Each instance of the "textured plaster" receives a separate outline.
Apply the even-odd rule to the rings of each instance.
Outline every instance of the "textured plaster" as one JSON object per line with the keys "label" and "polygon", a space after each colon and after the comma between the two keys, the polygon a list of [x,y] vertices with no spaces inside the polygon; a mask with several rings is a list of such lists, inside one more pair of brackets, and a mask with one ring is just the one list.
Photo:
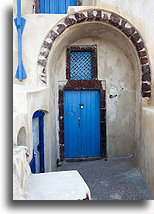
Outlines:
{"label": "textured plaster", "polygon": [[[115,0],[117,1],[111,0],[112,1],[106,0],[97,0],[97,7],[113,11],[118,14],[130,21],[138,30],[141,34],[145,42],[146,47],[147,47],[150,60],[151,64],[152,70],[154,69],[153,64],[154,53],[153,50],[153,36],[154,30],[153,26],[154,14],[153,12],[154,8],[153,0],[142,0],[138,1],[134,0],[133,1],[127,0],[125,0],[121,2],[121,0]],[[154,78],[152,74],[152,80]]]}
{"label": "textured plaster", "polygon": [[27,194],[26,200],[84,200],[88,197],[90,200],[90,190],[81,176],[75,169],[71,171],[56,172],[41,174],[36,174],[31,176],[27,181],[25,185],[25,190]]}
{"label": "textured plaster", "polygon": [[13,145],[16,146],[17,146],[18,141],[17,138],[18,140],[18,135],[21,128],[25,128],[26,134],[25,142],[26,144],[24,145],[28,147],[29,142],[28,139],[29,130],[28,129],[28,124],[27,115],[25,113],[19,112],[14,112],[13,115],[13,124],[14,122],[13,131]]}
{"label": "textured plaster", "polygon": [[[14,83],[19,84],[14,87],[14,129],[13,144],[17,146],[17,134],[21,127],[25,127],[28,138],[26,143],[31,155],[32,149],[32,126],[31,122],[33,113],[38,110],[43,110],[46,112],[45,117],[45,166],[47,171],[53,170],[56,166],[57,154],[59,150],[58,137],[58,89],[60,84],[64,85],[66,81],[65,70],[65,50],[68,45],[86,42],[95,43],[99,44],[98,49],[103,53],[98,55],[99,69],[98,78],[106,81],[107,96],[109,93],[110,86],[120,89],[124,86],[124,91],[120,92],[116,98],[111,99],[107,98],[107,118],[109,122],[107,132],[109,138],[114,136],[114,133],[120,133],[117,143],[121,145],[119,142],[126,141],[127,146],[120,148],[120,154],[134,153],[134,148],[130,146],[130,142],[134,142],[134,126],[135,128],[135,151],[139,166],[147,184],[149,189],[152,187],[152,154],[148,151],[152,151],[152,138],[153,134],[152,125],[153,111],[144,109],[144,111],[141,106],[141,75],[139,63],[135,48],[125,35],[121,34],[117,28],[96,22],[90,23],[82,23],[71,27],[58,37],[53,45],[47,64],[48,79],[46,89],[38,84],[39,72],[39,68],[37,64],[38,57],[42,44],[48,33],[65,15],[37,14],[32,14],[32,0],[22,0],[22,16],[27,19],[23,34],[23,63],[27,73],[28,78],[19,83],[17,79],[13,78]],[[141,34],[145,43],[150,61],[152,76],[152,84],[153,82],[153,0],[144,1],[146,0],[135,1],[125,0],[121,2],[121,0],[97,0],[96,6],[74,7],[69,7],[69,13],[89,9],[99,9],[108,10],[118,14],[128,20]],[[17,31],[13,23],[13,75],[15,76],[17,65]],[[114,153],[119,154],[119,146],[112,144],[109,149],[109,154],[116,155],[111,152],[115,148]],[[125,129],[130,131],[132,139],[127,143],[127,134],[122,137],[125,130],[121,126],[128,127]],[[131,116],[135,110],[135,116],[132,120],[132,125],[127,118],[127,112],[132,111]],[[121,77],[118,68],[123,68],[124,72]],[[133,71],[128,74],[128,85],[127,82],[127,69]],[[125,61],[126,66],[117,57],[121,58]],[[116,118],[120,118],[118,125],[115,122]],[[109,46],[111,53],[105,51]],[[142,112],[142,123],[140,123],[140,115]],[[142,102],[143,105],[147,105],[147,102]],[[108,144],[114,141],[114,137]],[[16,11],[14,7],[14,18]],[[127,100],[123,100],[126,95]],[[132,109],[127,108],[132,105]],[[106,72],[104,77],[104,71],[110,71]],[[32,158],[30,154],[29,161]],[[119,109],[123,110],[118,113]],[[115,57],[112,61],[111,57]],[[116,78],[120,83],[116,82]],[[114,72],[116,69],[116,75]]]}
{"label": "textured plaster", "polygon": [[13,149],[13,200],[90,200],[90,191],[87,185],[79,173],[75,170],[67,172],[57,172],[37,174],[32,174],[29,166],[28,157],[29,155],[28,148],[24,146],[14,146]]}
{"label": "textured plaster", "polygon": [[[66,15],[58,14],[54,15],[50,14],[45,15],[43,14],[33,15],[35,14],[24,14],[23,16],[26,20],[25,28],[24,29],[22,38],[22,43],[23,53],[22,51],[23,59],[23,64],[25,68],[27,75],[28,78],[23,80],[21,84],[15,77],[13,80],[15,84],[18,84],[26,86],[26,87],[35,88],[37,87],[37,83],[38,79],[36,70],[37,68],[37,60],[39,51],[45,36],[48,32],[49,29],[54,26],[57,21],[65,16]],[[13,23],[13,63],[13,76],[15,76],[18,62],[17,55],[18,48],[17,45],[17,31],[15,26]]]}
{"label": "textured plaster", "polygon": [[[66,47],[69,45],[97,45],[98,65],[98,79],[106,82],[106,95],[107,117],[107,140],[108,156],[126,156],[134,153],[135,135],[135,119],[136,100],[135,98],[136,90],[139,90],[139,84],[137,85],[135,84],[135,80],[138,75],[138,70],[135,71],[131,63],[123,52],[117,46],[112,43],[102,39],[94,37],[93,33],[88,36],[92,35],[92,37],[90,38],[81,39],[75,42],[71,42],[76,39],[77,34],[79,38],[83,36],[74,32],[75,33],[68,34],[68,38],[65,36],[63,43],[58,41],[58,48],[56,45],[57,50],[53,57],[52,53],[51,53],[49,62],[48,67],[51,68],[51,78],[55,77],[54,78],[55,86],[61,81],[66,82]],[[118,96],[112,99],[109,98],[109,92],[111,87],[115,86],[118,90],[124,88],[119,94]],[[56,112],[57,116],[57,128],[59,123],[58,120],[58,112]],[[58,93],[55,98],[58,104]],[[53,63],[56,61],[60,62],[57,64]],[[50,66],[50,62],[54,66]],[[54,89],[57,91],[58,87]],[[79,27],[80,31],[82,26]],[[136,110],[139,111],[139,109]]]}
{"label": "textured plaster", "polygon": [[[17,136],[19,131],[21,127],[25,127],[27,136],[26,143],[29,150],[30,155],[29,156],[29,163],[32,157],[32,150],[33,146],[32,139],[32,117],[35,111],[40,110],[44,111],[45,112],[44,121],[44,132],[45,140],[44,138],[45,146],[45,170],[48,171],[54,170],[56,168],[57,152],[56,140],[55,123],[54,111],[49,111],[50,102],[49,99],[49,92],[48,88],[44,88],[40,89],[36,88],[29,88],[24,86],[18,85],[14,85],[14,89],[13,93],[14,97],[14,101],[13,106],[14,104],[13,112],[14,110],[14,116],[13,120],[14,124],[13,133],[13,144],[17,146]],[[54,108],[54,99],[52,104],[51,102],[51,107]]]}
{"label": "textured plaster", "polygon": [[[48,80],[48,76],[49,76],[46,70],[47,66],[48,58],[50,51],[50,50],[54,45],[55,38],[57,42],[57,36],[59,39],[59,35],[64,32],[62,31],[67,31],[67,28],[70,27],[69,31],[70,30],[74,24],[82,23],[82,22],[87,25],[91,22],[91,23],[95,22],[95,20],[99,21],[103,26],[105,25],[111,28],[111,33],[112,37],[107,39],[111,39],[113,36],[114,32],[119,31],[120,35],[124,33],[126,36],[128,41],[132,41],[131,43],[136,50],[140,57],[140,62],[142,66],[142,69],[140,68],[143,72],[148,72],[150,71],[150,67],[148,63],[148,58],[146,54],[146,51],[142,51],[140,50],[144,50],[144,44],[139,32],[129,23],[119,17],[118,15],[112,14],[109,12],[105,12],[98,10],[94,10],[88,11],[90,10],[86,11],[81,11],[83,12],[73,14],[60,21],[48,34],[43,43],[42,47],[40,51],[38,62],[38,67],[39,79],[39,83],[42,84],[46,85]],[[151,97],[150,88],[150,75],[148,74],[142,76],[142,96],[145,97]],[[96,30],[98,31],[98,25],[95,26],[97,26]],[[119,40],[117,37],[117,44]],[[129,50],[127,50],[127,53],[129,53]],[[110,25],[108,26],[108,24],[112,24]],[[96,24],[98,24],[97,21]],[[139,59],[139,57],[136,58]]]}
{"label": "textured plaster", "polygon": [[146,183],[152,199],[154,198],[153,186],[154,176],[153,172],[154,162],[153,156],[154,146],[154,141],[153,137],[154,125],[153,121],[154,115],[154,108],[152,107],[144,107],[141,112],[141,140],[137,145],[136,143],[135,152],[135,156],[137,163],[144,178]]}
{"label": "textured plaster", "polygon": [[31,174],[31,173],[28,161],[27,161],[29,153],[28,150],[28,148],[24,146],[16,146],[14,147],[13,148],[13,200],[25,200],[26,196],[25,187],[25,183],[27,179],[28,179]]}

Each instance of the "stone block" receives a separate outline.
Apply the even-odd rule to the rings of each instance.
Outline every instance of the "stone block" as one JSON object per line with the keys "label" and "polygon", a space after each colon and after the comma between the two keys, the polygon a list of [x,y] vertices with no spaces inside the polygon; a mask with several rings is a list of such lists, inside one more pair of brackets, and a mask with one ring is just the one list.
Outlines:
{"label": "stone block", "polygon": [[150,82],[151,80],[151,78],[150,73],[144,73],[142,76],[142,81],[146,81]]}
{"label": "stone block", "polygon": [[142,83],[142,92],[146,91],[150,91],[151,90],[151,86],[150,85],[146,83]]}
{"label": "stone block", "polygon": [[74,15],[77,21],[77,22],[81,22],[85,20],[86,20],[86,16],[82,13],[75,13]]}
{"label": "stone block", "polygon": [[94,16],[93,11],[87,11],[87,20],[91,21],[94,20]]}
{"label": "stone block", "polygon": [[146,56],[147,56],[146,51],[141,51],[139,52],[138,53],[140,58],[142,58]]}
{"label": "stone block", "polygon": [[109,21],[109,23],[115,26],[118,26],[120,22],[120,17],[114,14],[111,14]]}
{"label": "stone block", "polygon": [[63,24],[58,24],[57,27],[58,27],[57,31],[60,35],[66,28],[67,27]]}
{"label": "stone block", "polygon": [[44,60],[38,60],[38,64],[44,67],[45,67],[47,62],[46,62],[45,58]]}
{"label": "stone block", "polygon": [[146,57],[140,59],[142,65],[149,63],[148,62],[148,58]]}
{"label": "stone block", "polygon": [[102,11],[98,10],[95,12],[97,12],[96,15],[96,20],[101,21],[102,19]]}
{"label": "stone block", "polygon": [[129,28],[125,27],[123,30],[123,31],[128,37],[132,35],[135,31],[135,29],[133,27]]}
{"label": "stone block", "polygon": [[52,43],[49,43],[45,41],[44,40],[43,47],[46,48],[50,50],[52,46]]}
{"label": "stone block", "polygon": [[58,36],[58,35],[55,31],[51,30],[48,35],[48,36],[53,42]]}
{"label": "stone block", "polygon": [[72,25],[76,23],[76,20],[72,18],[66,18],[64,21],[64,22],[67,26],[67,27]]}
{"label": "stone block", "polygon": [[142,42],[138,42],[140,43],[136,43],[136,46],[135,44],[137,51],[141,51],[144,47],[144,43]]}
{"label": "stone block", "polygon": [[145,73],[150,73],[150,66],[148,65],[143,65],[142,68],[142,72]]}

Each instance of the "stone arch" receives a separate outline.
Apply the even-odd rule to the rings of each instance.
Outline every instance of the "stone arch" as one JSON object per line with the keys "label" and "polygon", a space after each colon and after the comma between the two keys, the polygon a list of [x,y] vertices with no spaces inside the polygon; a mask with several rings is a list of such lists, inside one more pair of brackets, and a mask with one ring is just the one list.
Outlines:
{"label": "stone arch", "polygon": [[90,9],[90,10],[83,11],[68,15],[57,23],[56,26],[54,26],[52,30],[50,30],[43,42],[39,55],[37,63],[38,63],[39,69],[38,76],[39,74],[39,84],[42,85],[47,85],[47,77],[46,68],[49,54],[51,50],[53,44],[56,39],[68,28],[74,25],[85,22],[94,22],[92,21],[104,23],[113,27],[116,28],[129,39],[134,46],[138,55],[138,57],[140,64],[140,68],[142,75],[142,97],[150,98],[151,96],[151,74],[150,63],[145,45],[143,40],[140,34],[136,28],[126,20],[120,16],[114,13],[102,10],[94,9],[95,10]]}
{"label": "stone arch", "polygon": [[18,133],[17,138],[17,146],[26,146],[26,144],[27,136],[25,127],[21,127]]}

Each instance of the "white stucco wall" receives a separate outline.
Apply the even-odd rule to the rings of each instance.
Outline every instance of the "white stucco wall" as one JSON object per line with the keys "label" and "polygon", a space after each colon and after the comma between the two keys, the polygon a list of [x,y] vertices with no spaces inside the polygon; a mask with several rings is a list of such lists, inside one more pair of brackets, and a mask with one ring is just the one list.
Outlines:
{"label": "white stucco wall", "polygon": [[[22,0],[22,16],[27,19],[23,34],[23,63],[28,77],[21,83],[15,78],[13,78],[14,84],[23,85],[16,90],[14,98],[14,111],[16,115],[20,114],[23,116],[15,116],[15,124],[27,124],[28,136],[28,146],[30,151],[32,151],[32,132],[31,121],[33,113],[37,110],[42,109],[48,112],[45,116],[45,166],[48,172],[56,167],[56,163],[58,147],[58,103],[57,99],[58,95],[58,81],[65,82],[65,63],[64,48],[68,45],[73,44],[98,44],[98,61],[99,79],[106,79],[106,84],[107,94],[112,85],[119,89],[124,86],[124,93],[120,93],[118,97],[111,100],[107,97],[107,122],[109,120],[107,133],[108,139],[108,151],[110,156],[119,155],[125,155],[129,153],[136,153],[138,157],[142,157],[144,152],[147,153],[151,147],[151,143],[152,130],[148,132],[145,126],[149,117],[143,110],[140,112],[140,76],[138,69],[138,63],[135,56],[133,60],[135,54],[130,44],[125,45],[123,38],[118,34],[113,34],[112,30],[106,28],[110,34],[100,33],[102,37],[96,38],[97,28],[92,35],[89,28],[83,26],[75,37],[68,37],[70,31],[63,34],[57,40],[50,54],[50,59],[48,63],[49,88],[40,89],[38,85],[37,61],[39,52],[44,39],[49,31],[64,15],[34,14],[32,8],[33,0]],[[97,0],[97,2],[92,1],[96,8],[112,11],[128,20],[141,34],[145,42],[149,57],[152,69],[152,82],[154,81],[153,76],[153,15],[153,0],[142,0],[138,1],[134,0],[110,0]],[[17,33],[15,25],[13,24],[13,76],[15,76],[17,65]],[[138,158],[138,164],[150,189],[152,181],[147,180],[149,175],[147,171],[149,169],[142,162],[141,158]],[[124,131],[124,126],[129,134],[130,132],[128,145],[133,143],[135,138],[136,145],[143,149],[136,149],[134,151],[132,147],[121,147],[122,143],[128,136]],[[120,130],[120,135],[118,147],[114,142],[113,136]],[[91,7],[70,7],[69,12],[89,8]],[[136,114],[136,122],[130,122],[135,110]],[[18,127],[15,132],[14,141],[14,145],[16,145],[17,130],[21,127],[17,125]],[[60,60],[58,64],[53,63],[59,55]],[[152,158],[151,152],[146,160],[151,162]],[[119,72],[119,67],[123,68],[123,77]],[[140,113],[142,114],[142,124],[140,129]],[[149,147],[145,146],[147,139],[149,143]],[[88,39],[81,40],[82,36],[86,38],[88,34]],[[72,27],[72,33],[76,31],[75,27]],[[68,41],[63,40],[67,34]],[[137,132],[134,134],[133,126]],[[127,107],[132,105],[132,110]],[[14,18],[16,11],[14,6]],[[57,53],[56,47],[60,47],[59,48]],[[131,117],[128,122],[128,115]],[[116,42],[117,37],[120,42]],[[124,114],[129,111],[129,115]],[[51,77],[54,72],[54,78]],[[93,25],[90,30],[94,29]],[[58,43],[63,45],[58,46]],[[118,104],[117,100],[121,101]],[[151,127],[151,122],[148,126]],[[134,104],[137,106],[133,108]],[[128,78],[128,83],[127,80],[126,75]],[[121,122],[121,116],[123,119]],[[140,136],[140,130],[142,135]],[[124,151],[127,148],[127,152]],[[109,71],[109,76],[107,71]]]}
{"label": "white stucco wall", "polygon": [[[50,28],[52,28],[58,20],[65,16],[63,15],[58,14],[52,15],[48,14],[48,15],[41,14],[37,15],[30,14],[28,15],[23,15],[26,20],[25,28],[24,29],[22,38],[22,43],[23,53],[22,51],[23,59],[23,64],[26,71],[27,75],[28,78],[22,81],[22,83],[17,80],[19,79],[14,78],[13,80],[15,84],[18,84],[26,86],[32,88],[36,88],[37,86],[37,66],[38,54],[42,45],[44,39]],[[13,25],[13,38],[14,36],[13,43],[13,76],[15,76],[16,71],[18,63],[18,59],[17,56],[18,52],[17,39],[17,31],[15,25]]]}
{"label": "white stucco wall", "polygon": [[35,88],[36,89],[31,89],[24,86],[18,85],[14,85],[14,89],[13,94],[14,100],[13,104],[14,104],[13,110],[14,114],[13,123],[14,123],[13,136],[13,145],[16,146],[17,144],[17,136],[19,131],[21,127],[25,127],[27,136],[26,140],[30,155],[29,156],[29,162],[31,161],[32,155],[33,144],[32,137],[32,117],[35,111],[40,110],[41,110],[45,112],[44,121],[44,132],[45,140],[44,138],[45,160],[45,170],[48,171],[54,170],[56,166],[57,154],[55,123],[54,111],[49,111],[49,106],[51,106],[50,108],[54,109],[54,102],[51,102],[51,105],[49,105],[49,100],[52,96],[53,95],[49,92],[48,88],[46,88],[39,90]]}
{"label": "white stucco wall", "polygon": [[[97,60],[98,64],[98,79],[106,82],[106,93],[107,133],[107,151],[108,157],[126,156],[134,154],[135,132],[135,115],[136,107],[135,109],[136,101],[135,96],[136,92],[135,77],[135,72],[133,66],[123,52],[116,46],[108,41],[96,38],[86,38],[77,41],[69,45],[97,45],[97,52],[98,56]],[[60,50],[59,54],[56,59],[52,60],[51,58],[51,64],[54,65],[52,70],[51,68],[52,75],[54,78],[57,86],[55,91],[58,91],[58,85],[61,81],[65,82],[66,81],[66,47]],[[124,88],[117,97],[113,99],[109,98],[109,92],[111,87],[115,87],[118,91],[119,89]],[[53,63],[55,60],[58,61],[58,65]],[[56,96],[56,101],[58,105],[58,96]],[[56,118],[58,118],[58,112],[56,112]],[[57,126],[59,125],[57,119]]]}
{"label": "white stucco wall", "polygon": [[26,196],[25,185],[25,183],[31,174],[30,168],[27,160],[28,158],[29,152],[27,147],[23,146],[14,146],[13,149],[13,200],[25,200]]}
{"label": "white stucco wall", "polygon": [[154,7],[153,0],[141,0],[137,1],[135,0],[122,0],[124,1],[118,0],[114,0],[108,1],[110,0],[97,0],[97,7],[102,8],[107,10],[112,11],[118,14],[128,20],[136,27],[141,34],[145,42],[145,44],[148,50],[149,57],[151,62],[152,69],[153,71],[153,60],[154,56],[153,47],[153,36],[154,30],[153,25],[154,15],[153,10],[154,12]]}
{"label": "white stucco wall", "polygon": [[[38,53],[43,41],[43,40],[48,32],[56,22],[66,15],[58,14],[53,15],[49,14],[30,14],[29,9],[24,9],[25,8],[32,4],[32,0],[27,1],[23,0],[23,16],[27,20],[25,27],[23,35],[23,60],[26,71],[29,76],[29,78],[22,83],[25,85],[29,85],[29,86],[34,84],[34,79],[36,67],[36,63],[35,59],[37,59]],[[152,64],[153,56],[153,16],[153,1],[151,0],[146,1],[142,0],[138,1],[134,0],[133,1],[125,0],[122,4],[120,0],[116,1],[112,0],[112,1],[105,0],[101,1],[102,0],[97,0],[97,4],[96,8],[100,8],[114,12],[128,20],[136,27],[143,37],[145,44],[147,48],[151,63],[153,69],[153,62]],[[14,74],[17,66],[17,33],[14,24],[14,29]],[[74,7],[78,10],[83,9],[88,7]],[[36,37],[37,39],[37,46],[36,43]],[[17,84],[19,83],[14,79]],[[144,6],[146,3],[146,7]]]}
{"label": "white stucco wall", "polygon": [[141,139],[140,143],[136,144],[135,157],[138,165],[146,183],[151,196],[151,199],[154,198],[153,184],[154,176],[153,172],[154,168],[154,164],[153,166],[154,160],[153,158],[154,140],[153,136],[154,126],[153,120],[154,116],[154,108],[152,107],[144,107],[141,112]]}

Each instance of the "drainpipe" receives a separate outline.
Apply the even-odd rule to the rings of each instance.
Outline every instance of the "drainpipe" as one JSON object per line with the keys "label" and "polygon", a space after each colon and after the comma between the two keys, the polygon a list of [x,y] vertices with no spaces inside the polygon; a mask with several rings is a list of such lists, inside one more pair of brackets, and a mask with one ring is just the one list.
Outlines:
{"label": "drainpipe", "polygon": [[27,77],[22,61],[22,35],[26,20],[22,17],[21,16],[21,0],[17,0],[17,18],[14,19],[15,24],[17,29],[18,35],[18,66],[15,77],[21,82],[23,82],[21,81]]}

